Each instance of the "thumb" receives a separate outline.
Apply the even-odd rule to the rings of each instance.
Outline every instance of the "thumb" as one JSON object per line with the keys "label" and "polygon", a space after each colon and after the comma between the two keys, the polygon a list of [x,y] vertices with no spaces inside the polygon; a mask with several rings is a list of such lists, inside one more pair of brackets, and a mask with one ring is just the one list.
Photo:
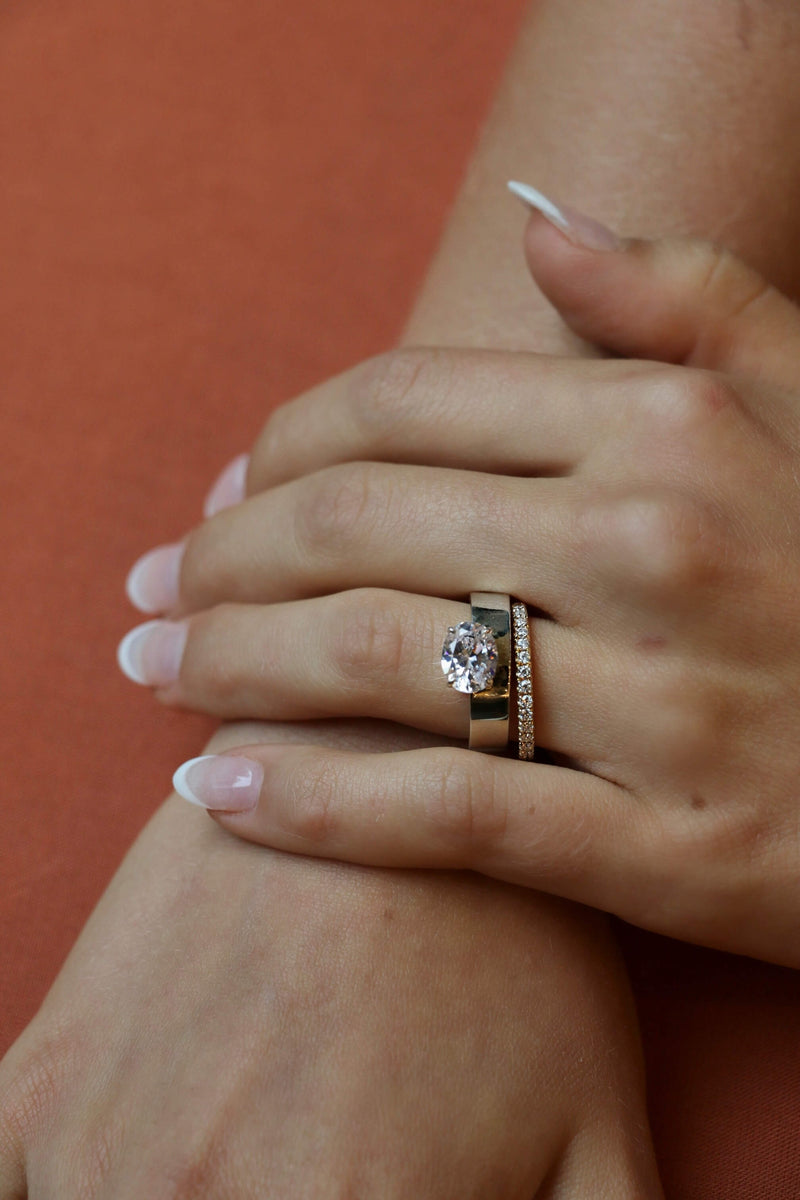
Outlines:
{"label": "thumb", "polygon": [[527,185],[512,183],[508,187],[535,212],[525,232],[525,249],[528,265],[538,286],[573,331],[587,341],[622,356],[685,364],[713,370],[742,370],[796,386],[800,341],[800,311],[790,300],[726,248],[704,241],[674,238],[653,241],[621,239],[594,220],[570,208],[559,207]]}

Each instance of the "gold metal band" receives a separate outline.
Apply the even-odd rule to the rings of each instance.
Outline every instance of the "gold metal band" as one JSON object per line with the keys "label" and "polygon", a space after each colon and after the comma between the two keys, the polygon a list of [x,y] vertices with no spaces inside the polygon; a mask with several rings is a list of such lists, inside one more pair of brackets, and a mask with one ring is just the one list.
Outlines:
{"label": "gold metal band", "polygon": [[533,668],[530,641],[528,611],[526,605],[516,601],[513,606],[514,642],[514,655],[517,697],[518,723],[518,755],[520,759],[531,761],[534,757],[535,741],[532,677]]}
{"label": "gold metal band", "polygon": [[487,626],[493,633],[497,650],[497,663],[491,688],[470,695],[470,749],[493,753],[504,751],[508,745],[509,735],[510,700],[511,630],[511,605],[509,595],[484,592],[471,593],[472,621]]}

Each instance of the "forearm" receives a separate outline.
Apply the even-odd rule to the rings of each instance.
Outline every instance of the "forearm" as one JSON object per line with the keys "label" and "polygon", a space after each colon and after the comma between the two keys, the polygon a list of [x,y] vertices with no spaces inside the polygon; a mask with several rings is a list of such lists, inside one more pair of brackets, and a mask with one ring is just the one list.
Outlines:
{"label": "forearm", "polygon": [[[648,1143],[635,1018],[623,973],[601,916],[555,899],[464,873],[373,870],[276,852],[238,841],[199,811],[173,796],[143,831],[93,914],[36,1019],[0,1068],[0,1182],[18,1158],[46,1164],[57,1195],[79,1194],[62,1181],[86,1173],[85,1130],[100,1128],[110,1171],[148,1179],[126,1195],[151,1194],[165,1172],[188,1164],[206,1196],[224,1194],[215,1168],[225,1165],[225,1195],[281,1194],[319,1194],[341,1178],[366,1176],[365,1195],[532,1195],[553,1200],[652,1200],[661,1195]],[[211,750],[256,740],[312,742],[377,751],[424,740],[421,735],[361,721],[299,726],[229,725],[212,740]],[[216,1158],[186,1148],[198,1131],[225,1151]]]}
{"label": "forearm", "polygon": [[560,353],[578,346],[529,280],[519,248],[523,214],[504,191],[507,178],[524,179],[551,195],[591,213],[621,233],[648,237],[683,232],[725,242],[790,294],[800,289],[800,138],[800,11],[791,0],[757,0],[749,4],[703,4],[693,0],[541,0],[532,4],[439,251],[404,335],[406,341],[428,344],[479,345]]}
{"label": "forearm", "polygon": [[[154,1005],[173,994],[177,970],[188,978],[162,1017],[165,1047],[173,1048],[175,1023],[196,1035],[197,1008],[209,1015],[200,1033],[208,1040],[241,1029],[243,1006],[263,1011],[264,988],[290,972],[316,925],[322,947],[346,929],[347,958],[333,956],[318,991],[339,998],[342,1013],[351,1014],[349,985],[355,977],[369,981],[379,955],[400,952],[385,990],[391,996],[401,979],[413,995],[433,964],[445,994],[443,1026],[454,1024],[448,987],[461,1002],[481,986],[485,1003],[475,1018],[477,1062],[484,1028],[502,1041],[503,1006],[492,1007],[499,980],[505,1007],[515,1016],[507,1039],[516,1049],[537,1038],[536,1052],[550,1048],[553,1077],[572,1077],[594,1113],[595,1162],[618,1169],[618,1178],[654,1180],[645,1149],[639,1145],[642,1106],[635,1026],[627,994],[600,917],[512,889],[490,888],[453,876],[418,876],[329,867],[244,846],[174,798],[146,831],[89,927],[45,1009],[56,1026],[86,988],[87,973],[100,972],[96,996],[111,995],[109,1029],[121,1027],[108,969],[115,945],[125,952],[118,970],[127,993],[131,975],[145,985],[128,1008],[134,1043],[139,1045],[142,1013],[152,1034]],[[768,189],[772,210],[756,190],[765,187],[758,157],[746,163],[747,178],[736,179],[743,141],[728,130],[723,147],[713,145],[731,97],[721,82],[735,77],[735,38],[729,58],[708,52],[709,34],[690,39],[703,80],[718,80],[718,113],[706,102],[700,129],[691,128],[693,176],[679,176],[673,138],[697,94],[697,82],[656,34],[665,5],[636,7],[636,21],[648,14],[655,28],[619,36],[619,5],[572,5],[542,4],[525,30],[440,254],[409,326],[409,340],[514,345],[554,351],[569,349],[569,341],[526,280],[519,243],[522,214],[504,192],[504,178],[518,175],[591,210],[623,231],[687,227],[727,237],[722,206],[737,182],[748,196],[738,201],[740,247],[756,260],[774,244],[752,219],[760,211],[766,228],[781,217],[778,180]],[[476,919],[488,924],[488,945],[501,945],[514,961],[524,942],[535,969],[521,981],[518,1000],[509,999],[509,965],[474,953]],[[535,1024],[542,1011],[564,1011],[572,987],[566,1040],[557,1040],[565,1021]],[[421,1021],[404,1045],[426,1048],[430,1034],[423,996]],[[308,1021],[315,1020],[318,993],[305,982],[313,954],[302,960],[298,989],[311,992]],[[296,1030],[297,1045],[313,1056],[315,1036],[301,1020]],[[216,748],[254,738],[232,726],[215,741]],[[406,923],[403,936],[391,936],[382,922],[400,910]],[[645,151],[655,141],[665,144],[666,165],[651,165]],[[441,945],[455,953],[462,946],[461,971],[447,969]],[[487,914],[492,895],[507,910],[507,926]],[[383,1002],[368,985],[366,1011],[380,1017]],[[758,67],[770,88],[782,86],[760,56]],[[328,732],[329,744],[348,744],[344,725]],[[313,728],[290,734],[284,729],[263,736],[315,738]],[[295,917],[282,942],[274,936],[277,922]],[[149,959],[160,950],[160,970],[150,985]],[[418,951],[415,972],[403,956],[406,945]],[[536,1054],[528,1058],[531,1079],[542,1076]],[[780,172],[791,171],[791,154],[780,158]],[[362,944],[359,930],[371,922],[372,935]],[[389,1062],[397,1040],[388,1025]],[[219,1062],[231,1058],[223,1036]],[[239,939],[233,960],[221,953]],[[576,1056],[573,1034],[587,1039]],[[220,1008],[207,1002],[218,994],[227,1000]],[[483,1064],[499,1062],[493,1045]],[[156,1072],[152,1095],[165,1090]],[[598,87],[603,95],[602,111],[594,109]],[[156,1037],[156,1063],[166,1057]],[[124,1038],[120,1062],[131,1060]],[[440,1076],[453,1082],[448,1060]],[[670,4],[670,28],[680,10]],[[572,1195],[567,1184],[552,1195]],[[413,1109],[416,1081],[408,1091]],[[546,960],[555,970],[542,976]]]}

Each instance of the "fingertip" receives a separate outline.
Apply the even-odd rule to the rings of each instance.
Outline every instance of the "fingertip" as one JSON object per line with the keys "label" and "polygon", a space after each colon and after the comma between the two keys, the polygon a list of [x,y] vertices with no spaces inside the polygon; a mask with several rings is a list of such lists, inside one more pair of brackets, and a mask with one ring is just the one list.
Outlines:
{"label": "fingertip", "polygon": [[188,624],[184,621],[153,620],[137,626],[126,634],[117,647],[117,662],[122,672],[133,682],[149,687],[166,688],[175,683],[179,676],[181,663],[188,635]]}
{"label": "fingertip", "polygon": [[130,630],[119,643],[117,649],[117,663],[123,674],[131,681],[140,685],[147,685],[147,680],[141,662],[140,646],[143,639],[151,629],[155,629],[160,623],[155,620],[138,626]]}
{"label": "fingertip", "polygon": [[203,762],[210,761],[217,756],[211,755],[205,755],[196,757],[186,761],[177,768],[173,775],[172,780],[173,789],[181,798],[194,805],[206,809],[210,807],[198,795],[191,785],[190,774],[197,765]]}
{"label": "fingertip", "polygon": [[514,179],[507,183],[508,190],[524,203],[529,211],[544,218],[549,225],[566,234],[569,229],[569,223],[561,208],[552,200],[537,189]]}
{"label": "fingertip", "polygon": [[539,214],[533,212],[524,232],[523,247],[528,269],[535,283],[575,334],[592,344],[603,344],[606,322],[605,303],[613,297],[615,307],[619,286],[631,275],[627,255],[620,253],[621,243],[616,252],[591,250],[567,235]]}
{"label": "fingertip", "polygon": [[210,810],[228,813],[250,812],[258,806],[264,777],[264,769],[260,762],[242,755],[222,754],[199,756],[184,762],[174,773],[172,782],[175,792],[189,803]]}
{"label": "fingertip", "polygon": [[508,181],[508,189],[525,204],[532,214],[526,232],[526,236],[537,237],[537,231],[543,232],[551,240],[549,230],[555,230],[561,241],[565,240],[577,248],[594,252],[614,252],[624,248],[625,243],[615,232],[596,218],[574,207],[557,202],[531,186],[517,181]]}
{"label": "fingertip", "polygon": [[204,517],[209,518],[224,510],[242,502],[246,493],[246,481],[250,458],[249,453],[243,453],[230,462],[223,470],[206,497],[203,507]]}
{"label": "fingertip", "polygon": [[177,605],[179,597],[180,573],[185,546],[184,542],[158,546],[139,558],[128,574],[125,584],[126,594],[133,607],[148,615],[169,611]]}

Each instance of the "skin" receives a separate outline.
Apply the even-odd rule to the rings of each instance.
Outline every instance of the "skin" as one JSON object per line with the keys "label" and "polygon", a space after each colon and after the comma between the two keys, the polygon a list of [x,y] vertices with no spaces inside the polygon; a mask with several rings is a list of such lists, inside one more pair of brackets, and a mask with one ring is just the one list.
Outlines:
{"label": "skin", "polygon": [[529,10],[437,255],[406,329],[404,341],[415,344],[593,354],[584,341],[572,335],[542,294],[532,291],[502,185],[508,179],[526,180],[556,200],[587,211],[621,235],[651,238],[680,235],[714,239],[745,259],[780,289],[795,297],[800,293],[800,145],[796,133],[800,119],[800,9],[792,0],[738,0],[734,3],[706,4],[691,0],[538,0]]}
{"label": "skin", "polygon": [[[365,964],[386,955],[386,978],[402,978],[391,939],[375,947],[374,912],[385,909],[385,884],[430,906],[431,920],[416,919],[438,952],[438,917],[448,914],[448,946],[462,941],[478,959],[504,939],[497,909],[490,927],[476,931],[473,895],[458,876],[443,906],[443,879],[336,867],[247,847],[173,799],[145,832],[97,911],[43,1009],[0,1068],[0,1195],[6,1200],[24,1194],[28,1167],[39,1172],[29,1196],[120,1196],[152,1194],[147,1177],[155,1124],[162,1157],[179,1164],[160,1180],[160,1195],[253,1195],[252,1165],[265,1136],[286,1109],[283,1089],[268,1114],[269,1082],[254,1087],[252,1072],[228,1051],[241,1027],[253,1033],[249,1046],[268,1036],[250,1007],[271,954],[294,999],[312,990],[320,978],[297,956],[297,942],[323,947],[332,927],[325,907],[341,901],[352,919],[351,951]],[[409,340],[576,351],[576,344],[543,302],[530,301],[517,255],[517,227],[496,183],[513,173],[576,200],[589,188],[601,217],[648,232],[638,218],[648,214],[654,230],[687,225],[710,234],[722,230],[723,198],[738,195],[737,222],[726,232],[771,270],[789,270],[798,159],[792,112],[797,46],[790,4],[754,6],[756,29],[747,58],[759,105],[757,121],[741,104],[719,139],[720,114],[731,112],[732,80],[741,79],[746,56],[721,13],[718,27],[677,34],[694,5],[648,4],[587,3],[565,29],[560,2],[538,4],[526,25],[499,103],[408,334]],[[642,1132],[640,1091],[623,984],[610,957],[580,1002],[557,986],[565,971],[562,944],[574,971],[587,915],[567,906],[562,929],[550,925],[546,944],[555,956],[554,988],[574,1041],[580,1033],[594,1050],[591,1087],[579,1072],[571,1128],[583,1131],[552,1164],[562,1177],[543,1191],[563,1195],[656,1195],[658,1189]],[[220,1129],[236,1130],[241,1165],[221,1187],[206,1185],[202,1150],[189,1162],[177,1123],[165,1119],[178,1108],[190,1126],[220,1141]],[[314,1057],[328,1015],[307,1004],[286,1041],[291,1066],[322,1073],[324,1056]],[[350,1125],[336,1142],[337,1170],[327,1161],[322,1184],[335,1194],[347,1193],[354,1163],[363,1161],[363,1132]],[[214,1096],[175,1084],[198,1083],[192,1067],[199,1045],[211,1065],[222,1061],[237,1101],[213,1110]],[[692,119],[692,165],[673,144],[674,130],[686,128],[686,104],[697,93],[683,69],[688,52],[709,90]],[[359,1001],[354,973],[324,973],[325,987],[345,1031]],[[272,863],[314,904],[281,903],[287,887],[265,896],[264,881]],[[169,1002],[178,977],[202,1015],[203,1038]],[[377,1098],[380,1091],[368,1067],[347,1062],[340,1080]],[[411,998],[435,1021],[435,999],[426,991],[431,957],[426,955]],[[102,1012],[86,1003],[85,973],[92,968],[104,986]],[[388,1019],[374,1027],[375,1062],[396,1034]],[[495,994],[472,1016],[473,1028],[499,1021]],[[662,130],[663,180],[642,152]],[[536,938],[536,905],[552,914],[550,902],[527,897],[526,936]],[[550,1097],[539,1142],[529,1128],[527,1144],[549,1144]],[[310,1175],[288,1194],[325,1194]],[[537,1038],[563,1045],[563,1033],[537,1026]],[[228,737],[253,744],[255,730],[233,727]],[[414,1102],[433,1111],[438,1100],[433,1088]],[[748,127],[770,133],[760,145],[745,141]],[[278,1149],[289,1171],[293,1148],[284,1138]],[[341,724],[325,738],[350,747]],[[330,1129],[331,1106],[310,1122]],[[636,51],[616,35],[623,18]],[[119,1068],[113,1076],[103,1067],[110,1048]],[[92,1139],[75,1139],[75,1131],[100,1130]],[[519,929],[515,908],[504,934]],[[249,1113],[267,1113],[254,1130]],[[517,905],[520,892],[500,887]],[[680,56],[663,53],[667,39]]]}
{"label": "skin", "polygon": [[[530,764],[448,748],[376,757],[290,749],[235,753],[260,765],[261,786],[208,798],[215,809],[256,808],[216,818],[239,835],[284,849],[383,865],[466,867],[587,903],[659,932],[797,966],[800,919],[797,827],[800,564],[798,505],[800,310],[727,252],[700,243],[630,244],[618,251],[586,250],[554,230],[537,228],[529,247],[543,281],[557,280],[559,308],[571,323],[613,350],[640,350],[691,366],[559,360],[530,355],[414,351],[351,372],[334,394],[310,394],[279,414],[257,445],[250,475],[267,489],[200,527],[186,542],[178,607],[207,610],[182,622],[186,645],[174,682],[161,689],[163,699],[230,715],[317,716],[374,714],[454,737],[466,734],[467,706],[436,670],[443,630],[468,617],[467,605],[436,597],[463,594],[477,563],[498,586],[544,614],[532,626],[538,743],[571,766]],[[505,405],[485,446],[485,395],[504,395]]]}
{"label": "skin", "polygon": [[[165,806],[135,845],[75,947],[28,1036],[14,1047],[0,1074],[0,1196],[71,1198],[212,1197],[453,1197],[657,1197],[660,1193],[650,1158],[634,1023],[622,974],[601,919],[575,920],[571,906],[539,898],[534,909],[520,890],[451,873],[395,873],[321,864],[239,843],[179,800]],[[320,727],[314,732],[320,743],[385,749],[387,736],[377,729]],[[498,1006],[496,979],[503,979],[503,1004]]]}

